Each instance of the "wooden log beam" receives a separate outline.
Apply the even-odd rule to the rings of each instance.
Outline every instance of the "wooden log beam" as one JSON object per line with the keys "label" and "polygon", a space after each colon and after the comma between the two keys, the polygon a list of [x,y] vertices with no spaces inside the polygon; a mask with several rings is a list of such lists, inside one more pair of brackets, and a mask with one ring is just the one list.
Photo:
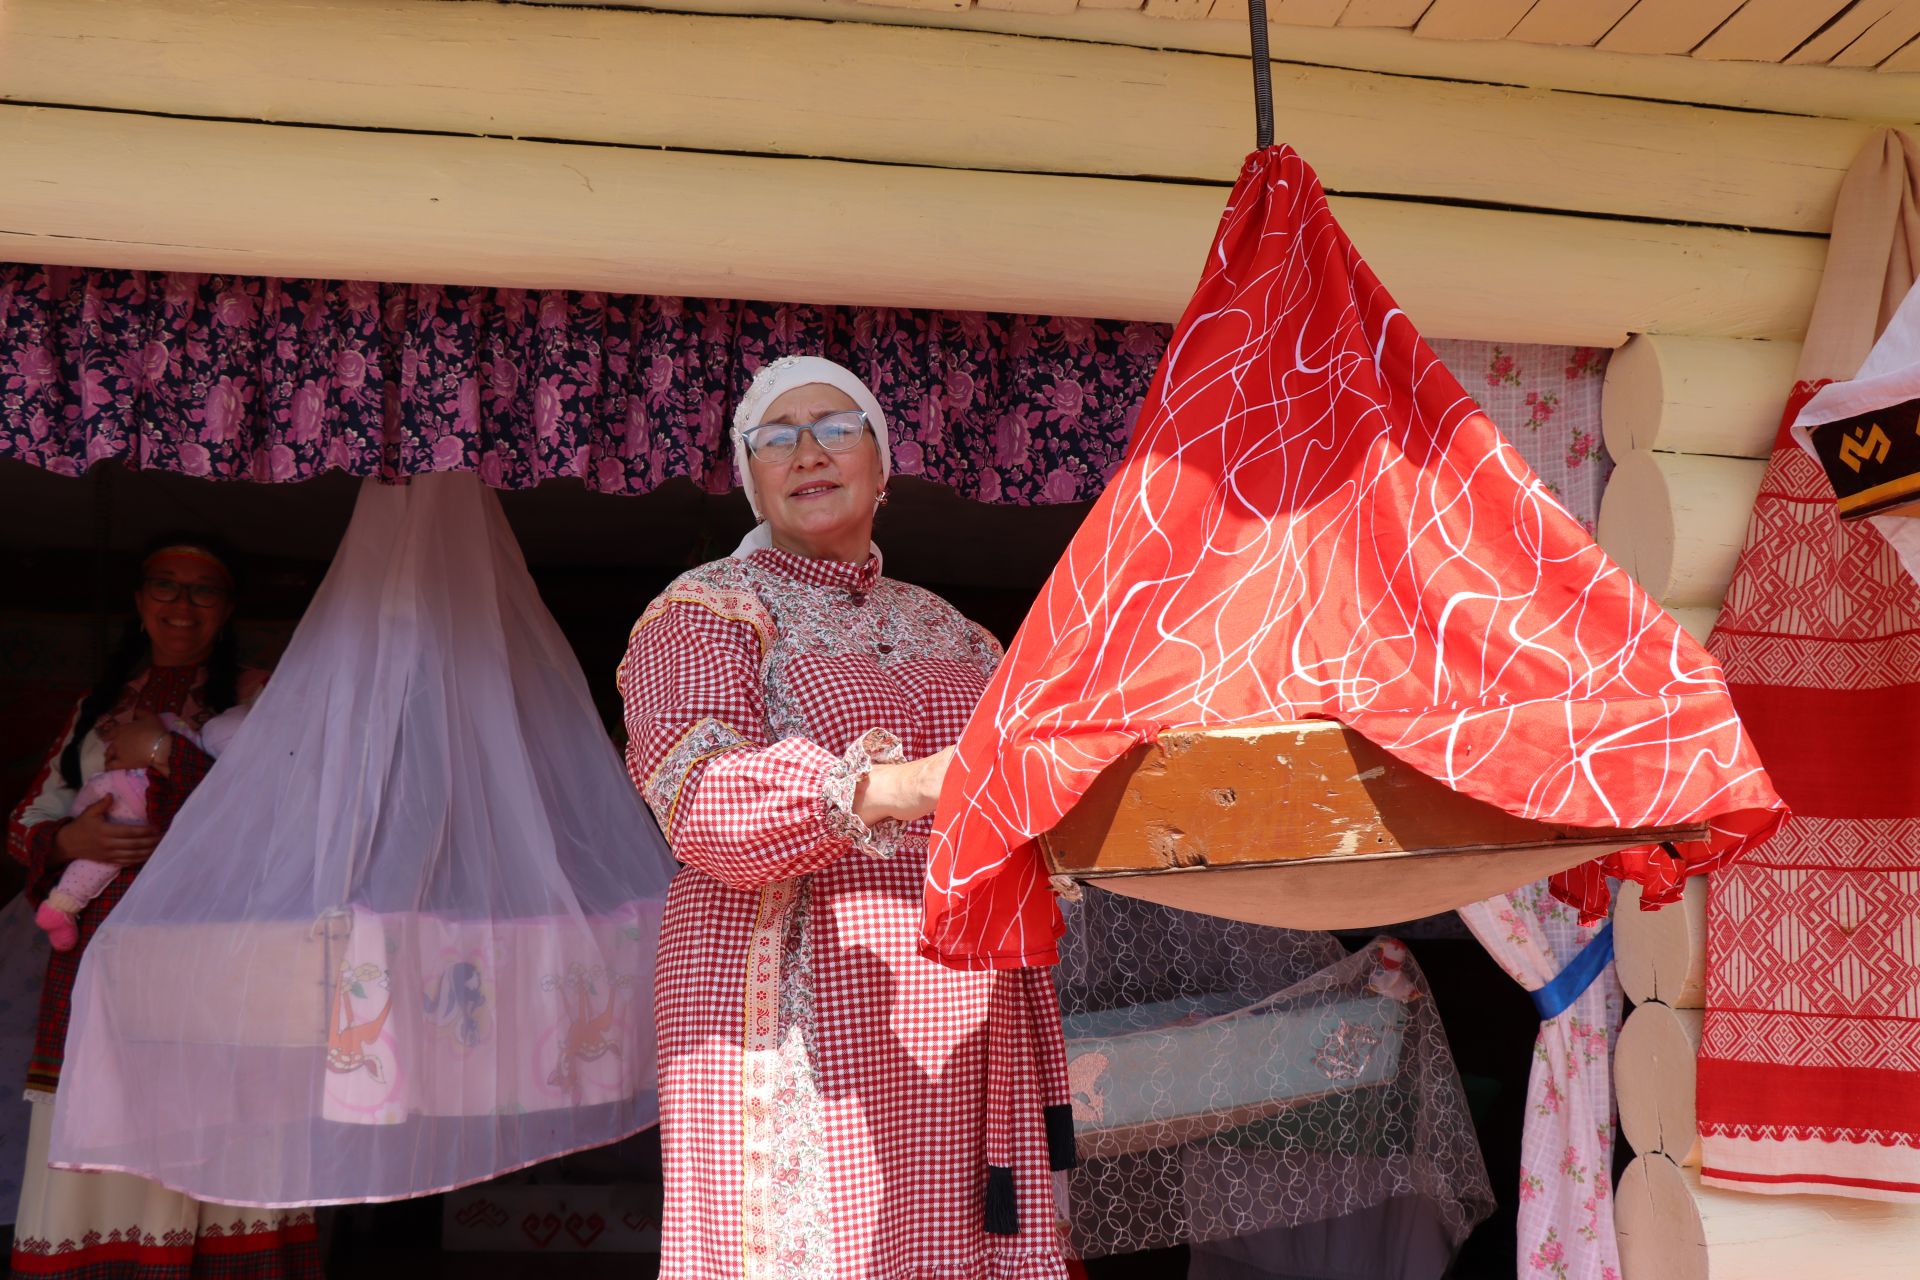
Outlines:
{"label": "wooden log beam", "polygon": [[[1920,121],[1920,77],[1883,77],[1874,72],[1665,58],[1508,41],[1447,41],[1421,38],[1408,31],[1366,27],[1400,27],[1418,18],[1431,0],[1352,0],[1336,29],[1274,26],[1273,51],[1284,63],[1377,71],[1393,75],[1568,90],[1603,95],[1891,123]],[[1168,22],[1136,12],[1103,12],[1089,3],[1066,15],[1001,12],[975,8],[946,12],[885,9],[851,0],[522,0],[526,3],[560,7],[627,8],[729,15],[786,16],[818,21],[898,24],[1023,35],[1055,40],[1205,52],[1245,58],[1248,40],[1244,22]]]}
{"label": "wooden log beam", "polygon": [[1707,883],[1704,877],[1691,877],[1686,883],[1683,901],[1652,911],[1640,911],[1641,888],[1632,882],[1622,883],[1613,914],[1616,970],[1628,999],[1640,1004],[1658,1000],[1671,1008],[1693,1010],[1704,1006]]}
{"label": "wooden log beam", "polygon": [[[1041,312],[1167,321],[1188,301],[1226,192],[1214,187],[202,121],[47,108],[0,107],[0,252],[15,260],[66,264],[718,296],[831,303]],[[1614,346],[1639,329],[1788,337],[1803,328],[1825,255],[1818,240],[1357,199],[1335,199],[1335,212],[1410,315],[1431,336]]]}
{"label": "wooden log beam", "polygon": [[1597,535],[1598,543],[1662,604],[1682,607],[1719,606],[1728,588],[1766,465],[1763,461],[1635,450],[1619,460],[1602,496]]}
{"label": "wooden log beam", "polygon": [[1612,356],[1606,371],[1602,406],[1603,437],[1611,455],[1619,459],[1638,449],[1759,459],[1769,456],[1792,384],[1800,350],[1799,343],[1685,338],[1667,335],[1637,335]]}
{"label": "wooden log beam", "polygon": [[1625,1020],[1615,1047],[1614,1072],[1622,1131],[1635,1154],[1659,1153],[1683,1167],[1697,1166],[1701,1162],[1695,1101],[1698,1053],[1703,1017],[1699,1010],[1677,1010],[1656,1001],[1639,1004]]}
{"label": "wooden log beam", "polygon": [[1623,1174],[1616,1194],[1615,1217],[1623,1280],[1812,1280],[1843,1276],[1850,1280],[1909,1280],[1920,1252],[1920,1206],[1839,1197],[1756,1195],[1703,1186],[1697,1169],[1681,1169],[1661,1154],[1638,1156]]}
{"label": "wooden log beam", "polygon": [[[1240,58],[961,31],[593,9],[384,0],[207,5],[203,0],[11,0],[0,12],[0,95],[12,101],[192,116],[845,159],[954,168],[1229,181],[1251,143],[1246,62]],[[1330,190],[1415,196],[1695,223],[1825,233],[1842,175],[1871,132],[1868,124],[1284,64],[1273,79],[1278,133],[1317,166]]]}

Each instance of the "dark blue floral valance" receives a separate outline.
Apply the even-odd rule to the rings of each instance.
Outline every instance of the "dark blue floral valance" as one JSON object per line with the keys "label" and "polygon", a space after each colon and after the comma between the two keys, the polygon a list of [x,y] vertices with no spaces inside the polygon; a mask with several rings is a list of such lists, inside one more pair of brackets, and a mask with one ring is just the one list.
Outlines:
{"label": "dark blue floral valance", "polygon": [[[330,469],[389,478],[436,470],[472,469],[496,487],[521,488],[569,475],[604,493],[643,493],[676,476],[718,493],[734,483],[726,430],[734,402],[760,363],[790,352],[824,353],[861,373],[890,414],[895,468],[984,502],[1023,505],[1090,500],[1117,463],[1169,334],[1165,326],[1073,318],[80,269],[0,264],[0,455],[72,475],[101,460],[218,479],[297,481]],[[1573,512],[1592,528],[1604,473],[1598,440],[1602,351],[1441,341],[1434,347]]]}
{"label": "dark blue floral valance", "polygon": [[872,386],[892,421],[894,466],[986,502],[1029,504],[1090,499],[1118,459],[1167,337],[1166,327],[1057,317],[789,305],[677,298],[13,266],[0,267],[0,454],[71,475],[102,459],[210,478],[293,481],[330,469],[387,477],[450,469],[476,470],[493,486],[518,488],[569,475],[604,493],[642,493],[675,476],[721,492],[733,484],[726,428],[734,400],[762,362],[790,352],[824,353],[858,371]]}

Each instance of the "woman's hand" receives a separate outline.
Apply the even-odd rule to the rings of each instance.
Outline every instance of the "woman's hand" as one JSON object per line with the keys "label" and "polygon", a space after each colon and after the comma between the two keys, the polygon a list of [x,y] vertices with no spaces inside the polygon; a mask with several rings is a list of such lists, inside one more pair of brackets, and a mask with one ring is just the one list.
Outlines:
{"label": "woman's hand", "polygon": [[113,769],[152,768],[165,775],[171,752],[172,736],[156,716],[143,714],[114,729],[106,737],[106,767]]}
{"label": "woman's hand", "polygon": [[855,815],[870,826],[883,819],[910,822],[933,813],[956,748],[949,747],[931,756],[908,762],[874,765],[856,790],[853,808]]}
{"label": "woman's hand", "polygon": [[112,798],[103,798],[62,827],[55,837],[54,843],[63,863],[85,859],[123,866],[138,865],[148,860],[162,834],[150,826],[115,823],[106,817]]}

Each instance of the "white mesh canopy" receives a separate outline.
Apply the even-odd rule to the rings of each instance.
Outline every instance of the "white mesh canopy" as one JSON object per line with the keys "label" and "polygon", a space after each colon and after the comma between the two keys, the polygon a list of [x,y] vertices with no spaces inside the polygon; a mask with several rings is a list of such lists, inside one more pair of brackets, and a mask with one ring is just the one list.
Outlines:
{"label": "white mesh canopy", "polygon": [[[1351,956],[1331,935],[1268,928],[1179,911],[1090,888],[1070,909],[1056,977],[1064,1020],[1079,1166],[1068,1175],[1069,1246],[1082,1257],[1238,1240],[1284,1254],[1311,1245],[1311,1252],[1379,1260],[1381,1265],[1343,1271],[1287,1270],[1288,1275],[1365,1274],[1435,1275],[1494,1202],[1462,1088],[1426,981],[1403,944],[1382,936]],[[1330,1224],[1311,1238],[1275,1235],[1310,1224]],[[1431,1272],[1403,1261],[1422,1251],[1436,1262]],[[1381,1225],[1396,1216],[1408,1220],[1399,1237]],[[1437,1238],[1423,1251],[1412,1238],[1425,1229]],[[1336,1219],[1352,1221],[1345,1238],[1333,1226]]]}
{"label": "white mesh canopy", "polygon": [[658,921],[673,863],[597,717],[575,655],[541,602],[496,499],[474,476],[444,473],[393,487],[367,482],[333,565],[255,708],[90,946],[79,976],[50,1152],[56,1165],[128,1170],[208,1200],[271,1206],[403,1197],[458,1185],[628,1134],[658,1118],[650,994]]}

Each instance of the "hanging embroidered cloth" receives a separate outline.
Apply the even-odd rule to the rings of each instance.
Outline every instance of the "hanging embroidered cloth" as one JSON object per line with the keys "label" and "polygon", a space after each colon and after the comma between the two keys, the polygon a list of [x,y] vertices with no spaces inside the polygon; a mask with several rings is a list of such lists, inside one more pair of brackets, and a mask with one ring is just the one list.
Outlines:
{"label": "hanging embroidered cloth", "polygon": [[[1795,812],[1763,850],[1710,881],[1707,998],[1697,1086],[1704,1182],[1753,1192],[1837,1194],[1887,1200],[1920,1200],[1920,840],[1920,520],[1839,521],[1833,488],[1803,444],[1805,428],[1920,400],[1920,289],[1911,288],[1920,255],[1920,146],[1890,130],[1868,145],[1844,184],[1828,262],[1794,390],[1711,646],[1725,664],[1734,700]],[[1861,361],[1880,324],[1886,331]]]}
{"label": "hanging embroidered cloth", "polygon": [[1052,964],[1061,923],[1034,838],[1054,825],[1105,767],[1140,742],[1174,728],[1226,729],[1321,717],[1337,719],[1449,786],[1529,819],[1600,828],[1710,821],[1712,838],[1677,850],[1629,850],[1556,878],[1555,890],[1593,917],[1607,910],[1606,873],[1645,883],[1648,902],[1672,901],[1684,876],[1722,863],[1774,828],[1781,807],[1732,710],[1718,666],[1570,518],[1417,334],[1336,224],[1312,169],[1284,145],[1250,156],[1224,214],[1204,275],[1152,385],[1124,464],[1072,542],[969,724],[944,787],[932,849],[922,949],[956,967]]}
{"label": "hanging embroidered cloth", "polygon": [[181,810],[149,864],[93,939],[77,983],[49,1156],[56,1167],[132,1171],[202,1199],[260,1207],[397,1198],[439,1191],[630,1134],[658,1118],[650,996],[659,918],[673,864],[602,726],[571,648],[541,601],[496,498],[471,474],[419,476],[403,487],[366,481],[341,548],[273,676],[217,765]]}

